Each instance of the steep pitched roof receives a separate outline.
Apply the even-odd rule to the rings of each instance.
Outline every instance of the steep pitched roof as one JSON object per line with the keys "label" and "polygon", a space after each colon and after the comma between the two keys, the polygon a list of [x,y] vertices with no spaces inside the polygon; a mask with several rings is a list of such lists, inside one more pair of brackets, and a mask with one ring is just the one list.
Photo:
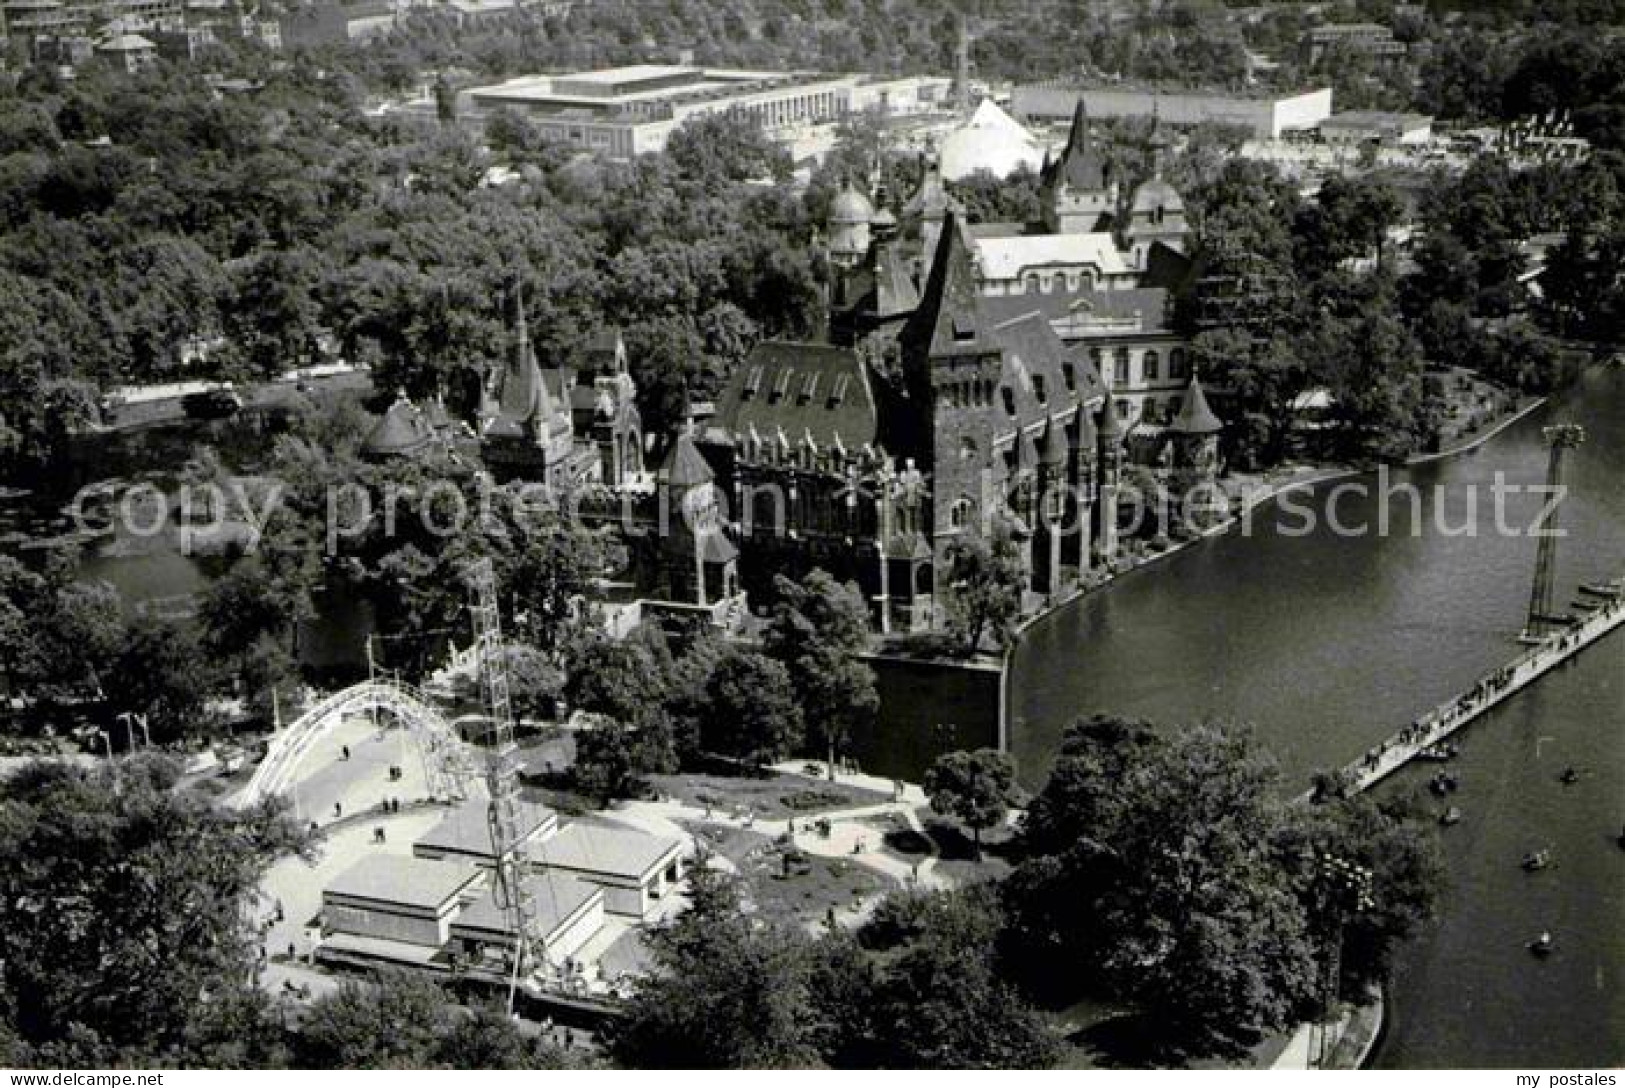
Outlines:
{"label": "steep pitched roof", "polygon": [[549,434],[569,425],[557,410],[555,401],[533,352],[522,300],[516,300],[517,338],[514,351],[507,365],[499,376],[496,394],[497,415],[487,425],[486,432],[493,435],[519,437],[534,429],[538,433]]}
{"label": "steep pitched roof", "polygon": [[1051,166],[1045,181],[1056,181],[1073,189],[1088,191],[1101,191],[1108,187],[1107,164],[1089,137],[1087,113],[1084,98],[1080,95],[1076,104],[1068,140],[1059,159]]}
{"label": "steep pitched roof", "polygon": [[918,308],[905,327],[902,336],[903,343],[915,352],[923,351],[931,358],[988,354],[998,347],[990,337],[991,325],[983,311],[971,246],[964,234],[961,218],[951,213],[945,221]]}
{"label": "steep pitched roof", "polygon": [[[1001,352],[1002,371],[1001,384],[1011,390],[1015,412],[1011,425],[1023,429],[1023,436],[1029,438],[1028,429],[1045,420],[1056,409],[1064,411],[1074,402],[1087,405],[1100,397],[1105,391],[1092,367],[1064,344],[1041,314],[1031,312],[994,327],[993,333]],[[1028,463],[1037,463],[1036,447],[1022,452]]]}
{"label": "steep pitched roof", "polygon": [[659,478],[663,483],[676,487],[690,487],[711,482],[714,478],[714,473],[696,447],[689,431],[680,432],[671,447],[659,471]]}
{"label": "steep pitched roof", "polygon": [[1199,380],[1194,371],[1179,410],[1170,427],[1171,432],[1189,435],[1207,435],[1219,432],[1223,425],[1209,405]]}
{"label": "steep pitched roof", "polygon": [[754,348],[744,364],[735,371],[719,400],[714,424],[742,443],[753,431],[764,440],[774,440],[781,432],[792,446],[809,436],[822,449],[838,443],[853,451],[875,441],[878,424],[877,403],[865,368],[853,350],[810,343],[763,341]]}

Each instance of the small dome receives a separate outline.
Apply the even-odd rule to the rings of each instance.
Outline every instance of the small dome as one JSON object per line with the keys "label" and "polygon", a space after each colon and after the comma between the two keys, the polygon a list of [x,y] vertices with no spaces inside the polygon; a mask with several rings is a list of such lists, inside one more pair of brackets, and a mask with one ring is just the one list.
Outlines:
{"label": "small dome", "polygon": [[1160,177],[1154,177],[1144,182],[1135,189],[1132,199],[1131,212],[1152,212],[1160,207],[1166,212],[1184,212],[1184,201],[1175,188]]}
{"label": "small dome", "polygon": [[829,220],[833,224],[868,224],[874,216],[875,209],[868,198],[849,184],[834,198],[831,206]]}

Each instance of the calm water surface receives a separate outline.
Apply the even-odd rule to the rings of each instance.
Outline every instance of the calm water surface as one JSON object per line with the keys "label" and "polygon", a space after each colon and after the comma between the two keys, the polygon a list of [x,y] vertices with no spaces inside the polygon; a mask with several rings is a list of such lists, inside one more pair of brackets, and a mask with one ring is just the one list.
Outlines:
{"label": "calm water surface", "polygon": [[[1010,685],[1012,746],[1028,784],[1042,781],[1068,720],[1098,710],[1176,724],[1213,718],[1251,722],[1294,781],[1349,761],[1433,703],[1449,698],[1513,654],[1529,594],[1536,540],[1494,532],[1492,485],[1499,471],[1508,483],[1539,484],[1547,467],[1540,427],[1556,420],[1580,422],[1590,439],[1569,461],[1556,599],[1565,608],[1578,583],[1625,573],[1625,374],[1593,373],[1577,388],[1469,456],[1393,475],[1422,491],[1416,519],[1406,499],[1391,500],[1391,533],[1341,536],[1324,526],[1295,537],[1304,520],[1279,506],[1256,512],[1254,529],[1202,544],[1073,604],[1031,630],[1014,656]],[[1396,1016],[1376,1061],[1388,1066],[1581,1066],[1625,1063],[1625,852],[1613,843],[1625,818],[1625,638],[1618,633],[1462,734],[1462,824],[1444,833],[1452,880],[1444,917],[1408,947],[1392,988]],[[1377,524],[1376,481],[1366,479],[1367,498],[1345,492],[1336,505],[1344,525]],[[1534,522],[1543,500],[1534,494],[1508,496],[1506,522],[1523,530]],[[1556,862],[1546,873],[1525,874],[1517,862],[1530,849],[1550,846]],[[1549,928],[1561,946],[1553,958],[1536,962],[1522,944]],[[1416,789],[1427,772],[1412,768],[1384,789]],[[1564,788],[1556,777],[1570,763],[1586,771],[1581,783]],[[1300,504],[1324,512],[1333,485]],[[1479,530],[1460,532],[1471,520],[1475,490]]]}

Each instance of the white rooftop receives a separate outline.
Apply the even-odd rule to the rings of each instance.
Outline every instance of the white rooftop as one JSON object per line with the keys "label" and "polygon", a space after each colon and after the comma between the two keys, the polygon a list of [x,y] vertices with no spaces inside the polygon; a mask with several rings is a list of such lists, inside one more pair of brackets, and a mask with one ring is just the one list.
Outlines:
{"label": "white rooftop", "polygon": [[589,819],[580,819],[569,824],[552,837],[531,848],[530,856],[534,864],[616,876],[640,879],[667,862],[681,847],[680,840],[651,834],[620,825]]}
{"label": "white rooftop", "polygon": [[366,856],[334,878],[326,887],[326,894],[415,907],[438,909],[455,897],[481,875],[475,866],[459,862],[432,861],[402,855],[372,854]]}
{"label": "white rooftop", "polygon": [[1126,263],[1111,233],[1101,232],[1075,234],[1003,236],[975,238],[973,242],[982,276],[991,280],[1010,280],[1018,278],[1026,269],[1061,266],[1094,265],[1103,275],[1119,275],[1133,271]]}
{"label": "white rooftop", "polygon": [[956,182],[984,168],[1002,179],[1023,164],[1036,171],[1042,165],[1044,150],[1033,135],[990,99],[984,99],[967,122],[944,138],[939,151],[940,172],[945,179]]}

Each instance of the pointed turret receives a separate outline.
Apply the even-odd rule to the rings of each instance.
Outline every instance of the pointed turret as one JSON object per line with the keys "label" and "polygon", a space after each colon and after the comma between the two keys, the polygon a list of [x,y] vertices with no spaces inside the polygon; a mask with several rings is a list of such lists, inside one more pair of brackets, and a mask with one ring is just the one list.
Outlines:
{"label": "pointed turret", "polygon": [[714,479],[714,473],[694,443],[691,431],[686,428],[677,436],[659,471],[660,482],[674,489],[682,490],[709,483]]}
{"label": "pointed turret", "polygon": [[1087,108],[1084,97],[1080,95],[1076,104],[1067,142],[1059,158],[1051,167],[1057,181],[1076,190],[1097,191],[1106,189],[1110,183],[1109,166],[1089,136]]}
{"label": "pointed turret", "polygon": [[1224,426],[1209,405],[1197,374],[1194,369],[1179,411],[1168,429],[1175,434],[1193,436],[1204,436],[1218,433]]}
{"label": "pointed turret", "polygon": [[902,332],[903,343],[915,352],[922,351],[933,358],[957,355],[982,355],[998,351],[982,318],[973,252],[958,216],[950,213],[945,221],[919,305]]}
{"label": "pointed turret", "polygon": [[1042,174],[1041,202],[1045,225],[1050,232],[1061,234],[1088,233],[1109,229],[1116,214],[1118,189],[1109,165],[1089,136],[1087,112],[1084,97],[1080,95],[1076,104],[1068,139],[1060,155]]}

